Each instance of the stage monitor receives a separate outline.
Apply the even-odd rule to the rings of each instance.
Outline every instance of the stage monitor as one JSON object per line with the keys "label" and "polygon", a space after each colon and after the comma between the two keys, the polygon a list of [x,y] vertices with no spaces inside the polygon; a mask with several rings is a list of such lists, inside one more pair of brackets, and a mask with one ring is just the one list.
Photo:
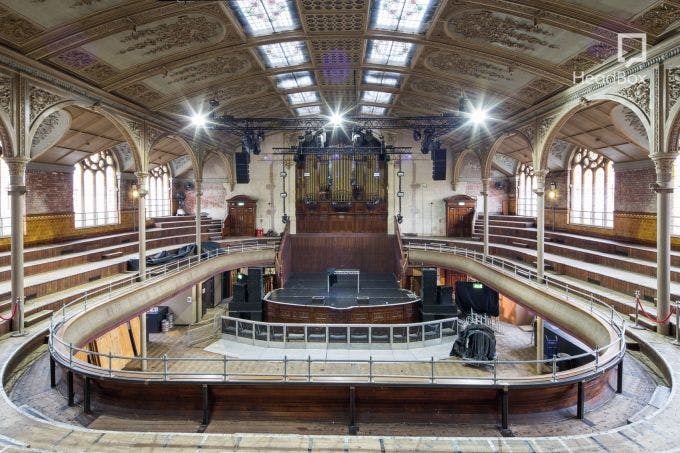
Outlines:
{"label": "stage monitor", "polygon": [[456,304],[463,313],[469,313],[473,311],[480,314],[486,314],[492,316],[499,316],[499,296],[498,292],[479,282],[472,282],[458,281],[455,285],[455,300]]}

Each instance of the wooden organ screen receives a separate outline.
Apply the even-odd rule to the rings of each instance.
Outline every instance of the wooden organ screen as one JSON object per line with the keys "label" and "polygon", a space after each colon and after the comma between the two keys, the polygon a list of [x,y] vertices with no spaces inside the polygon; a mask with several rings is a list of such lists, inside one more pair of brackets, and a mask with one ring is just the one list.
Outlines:
{"label": "wooden organ screen", "polygon": [[340,232],[363,233],[387,233],[386,164],[376,155],[307,155],[296,167],[296,205],[297,233],[321,233]]}

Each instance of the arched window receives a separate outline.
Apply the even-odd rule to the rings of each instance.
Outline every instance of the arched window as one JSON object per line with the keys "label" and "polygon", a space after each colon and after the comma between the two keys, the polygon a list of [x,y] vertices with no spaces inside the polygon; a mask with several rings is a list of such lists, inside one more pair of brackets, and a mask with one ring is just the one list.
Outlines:
{"label": "arched window", "polygon": [[[9,171],[8,166],[2,158],[0,158],[0,236],[7,236],[11,235],[11,217],[10,196],[8,193],[10,181],[9,180]],[[0,149],[2,148],[2,144],[0,142]]]}
{"label": "arched window", "polygon": [[517,204],[517,215],[536,217],[536,195],[534,191],[536,188],[536,178],[534,174],[533,166],[528,164],[520,164],[518,175]]}
{"label": "arched window", "polygon": [[148,218],[167,216],[171,216],[171,181],[169,169],[167,165],[161,165],[150,170],[147,182],[146,213]]}
{"label": "arched window", "polygon": [[570,222],[574,224],[580,224],[612,228],[613,224],[614,198],[614,186],[615,178],[613,164],[609,159],[595,152],[585,149],[581,149],[573,156],[571,166],[571,191]]}
{"label": "arched window", "polygon": [[91,155],[75,164],[73,176],[73,189],[75,221],[76,228],[89,227],[119,223],[118,200],[118,189],[115,162],[110,151],[106,150]]}
{"label": "arched window", "polygon": [[674,162],[673,171],[673,186],[674,190],[673,194],[672,219],[672,235],[680,236],[680,158],[676,158]]}

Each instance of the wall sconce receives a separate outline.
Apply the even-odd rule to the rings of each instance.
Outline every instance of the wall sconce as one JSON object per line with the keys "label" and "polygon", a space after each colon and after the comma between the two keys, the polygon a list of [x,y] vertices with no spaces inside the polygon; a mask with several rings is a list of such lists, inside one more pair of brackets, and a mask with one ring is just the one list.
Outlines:
{"label": "wall sconce", "polygon": [[550,187],[549,191],[548,192],[548,198],[551,200],[553,200],[557,198],[556,182],[551,182],[549,187]]}
{"label": "wall sconce", "polygon": [[281,192],[280,194],[281,198],[284,198],[284,200],[287,196],[288,195],[287,192]]}
{"label": "wall sconce", "polygon": [[139,191],[138,186],[135,184],[132,185],[131,195],[133,199],[138,199],[140,194]]}

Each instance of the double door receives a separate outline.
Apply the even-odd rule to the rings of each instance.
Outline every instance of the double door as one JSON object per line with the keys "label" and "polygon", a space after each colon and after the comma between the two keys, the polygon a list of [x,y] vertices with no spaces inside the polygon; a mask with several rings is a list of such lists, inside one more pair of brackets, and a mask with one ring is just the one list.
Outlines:
{"label": "double door", "polygon": [[452,237],[468,237],[472,236],[472,221],[474,213],[474,207],[447,207],[447,220],[446,224],[447,228],[447,236]]}
{"label": "double door", "polygon": [[229,208],[228,220],[229,224],[229,236],[256,236],[256,206],[235,206]]}

